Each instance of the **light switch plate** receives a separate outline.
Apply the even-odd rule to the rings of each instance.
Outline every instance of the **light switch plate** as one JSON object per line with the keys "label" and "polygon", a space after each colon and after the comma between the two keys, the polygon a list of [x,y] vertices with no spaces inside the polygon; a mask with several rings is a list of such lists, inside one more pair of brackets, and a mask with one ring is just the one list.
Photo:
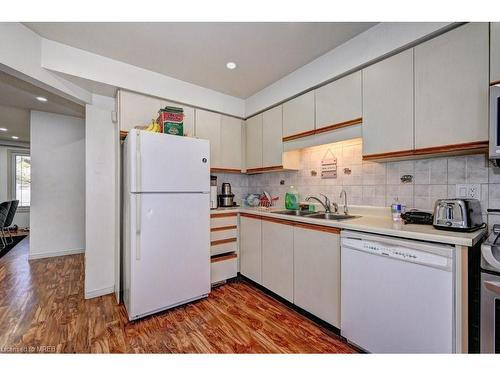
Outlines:
{"label": "light switch plate", "polygon": [[481,188],[480,184],[457,184],[456,187],[456,197],[459,198],[463,198],[480,199],[481,195]]}

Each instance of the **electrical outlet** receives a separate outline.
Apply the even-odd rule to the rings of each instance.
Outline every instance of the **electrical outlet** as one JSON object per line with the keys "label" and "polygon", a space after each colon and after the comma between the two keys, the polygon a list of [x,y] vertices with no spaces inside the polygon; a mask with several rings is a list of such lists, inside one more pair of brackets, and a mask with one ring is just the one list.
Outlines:
{"label": "electrical outlet", "polygon": [[463,198],[480,199],[481,195],[481,188],[480,184],[457,184],[456,187],[456,198]]}

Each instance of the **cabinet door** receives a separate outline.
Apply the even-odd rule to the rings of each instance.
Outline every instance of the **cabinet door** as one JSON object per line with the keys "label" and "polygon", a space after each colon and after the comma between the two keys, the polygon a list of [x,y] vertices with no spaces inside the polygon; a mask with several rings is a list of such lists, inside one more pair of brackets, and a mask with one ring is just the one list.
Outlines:
{"label": "cabinet door", "polygon": [[261,220],[259,219],[240,216],[240,273],[252,280],[260,284],[262,281],[262,250],[261,246],[262,242]]}
{"label": "cabinet door", "polygon": [[340,327],[340,238],[339,234],[303,228],[299,226],[294,226],[294,303],[298,306],[338,328]]}
{"label": "cabinet door", "polygon": [[246,163],[247,169],[254,168],[262,168],[262,136],[263,126],[262,122],[263,118],[262,114],[253,117],[246,120]]}
{"label": "cabinet door", "polygon": [[276,223],[263,220],[262,223],[262,285],[287,300],[293,302],[293,244],[293,226],[285,224]]}
{"label": "cabinet door", "polygon": [[263,167],[279,166],[283,164],[282,160],[283,156],[282,129],[282,106],[278,106],[263,113],[263,128],[262,133],[263,151]]}
{"label": "cabinet door", "polygon": [[358,71],[315,90],[315,103],[316,129],[349,121],[362,117],[361,80],[361,71]]}
{"label": "cabinet door", "polygon": [[500,22],[492,22],[490,25],[490,82],[494,82],[498,84],[500,83]]}
{"label": "cabinet door", "polygon": [[221,162],[221,115],[216,113],[197,109],[196,112],[196,137],[209,140],[210,142],[211,163],[211,167],[222,167]]}
{"label": "cabinet door", "polygon": [[488,95],[489,91],[488,56],[488,23],[469,23],[415,47],[415,145],[416,149],[438,146],[460,144],[488,140]]}
{"label": "cabinet door", "polygon": [[226,169],[234,169],[241,170],[242,166],[242,120],[223,115],[221,122],[221,166]]}
{"label": "cabinet door", "polygon": [[366,155],[407,150],[413,150],[414,146],[413,132],[414,128],[413,114],[414,110],[413,59],[413,49],[410,49],[373,65],[363,70],[363,123],[362,127],[363,141],[363,154]]}
{"label": "cabinet door", "polygon": [[315,125],[314,102],[314,91],[311,91],[289,101],[283,104],[283,137],[286,137],[314,130]]}

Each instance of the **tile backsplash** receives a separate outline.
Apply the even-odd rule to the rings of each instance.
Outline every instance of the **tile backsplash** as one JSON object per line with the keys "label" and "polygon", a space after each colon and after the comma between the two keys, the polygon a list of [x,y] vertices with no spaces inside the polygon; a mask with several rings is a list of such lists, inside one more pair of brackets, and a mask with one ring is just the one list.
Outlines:
{"label": "tile backsplash", "polygon": [[[346,189],[349,204],[375,206],[388,206],[397,198],[409,208],[416,208],[422,210],[432,210],[435,200],[441,198],[456,198],[457,184],[475,184],[480,186],[480,199],[483,212],[486,221],[486,209],[491,208],[500,208],[500,168],[493,168],[484,154],[462,156],[444,157],[405,161],[385,162],[362,161],[362,139],[356,139],[337,143],[301,149],[300,171],[294,171],[253,175],[241,175],[219,174],[218,183],[227,182],[231,183],[238,202],[248,193],[259,193],[266,189],[274,196],[279,196],[279,205],[283,205],[283,198],[290,185],[294,185],[299,192],[301,200],[311,195],[325,194],[334,202],[340,203],[340,191]],[[337,178],[321,179],[321,160],[332,156],[337,157]],[[489,215],[489,224],[500,222],[500,215]],[[412,176],[411,181],[402,182],[401,177],[405,175]]]}

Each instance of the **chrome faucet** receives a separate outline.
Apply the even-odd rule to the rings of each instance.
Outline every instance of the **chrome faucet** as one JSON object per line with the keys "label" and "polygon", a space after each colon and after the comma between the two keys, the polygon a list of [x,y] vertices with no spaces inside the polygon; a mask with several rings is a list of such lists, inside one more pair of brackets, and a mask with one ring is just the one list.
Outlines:
{"label": "chrome faucet", "polygon": [[322,202],[319,198],[312,196],[306,198],[306,201],[309,201],[314,200],[320,203],[324,208],[326,213],[331,213],[331,206],[333,205],[335,212],[338,212],[338,205],[334,202],[335,203],[331,203],[330,199],[325,195],[323,194],[319,194],[325,198],[325,202]]}
{"label": "chrome faucet", "polygon": [[345,215],[348,215],[348,209],[347,198],[347,194],[345,190],[343,189],[340,194],[340,198],[341,200],[344,195],[344,208],[343,210]]}

